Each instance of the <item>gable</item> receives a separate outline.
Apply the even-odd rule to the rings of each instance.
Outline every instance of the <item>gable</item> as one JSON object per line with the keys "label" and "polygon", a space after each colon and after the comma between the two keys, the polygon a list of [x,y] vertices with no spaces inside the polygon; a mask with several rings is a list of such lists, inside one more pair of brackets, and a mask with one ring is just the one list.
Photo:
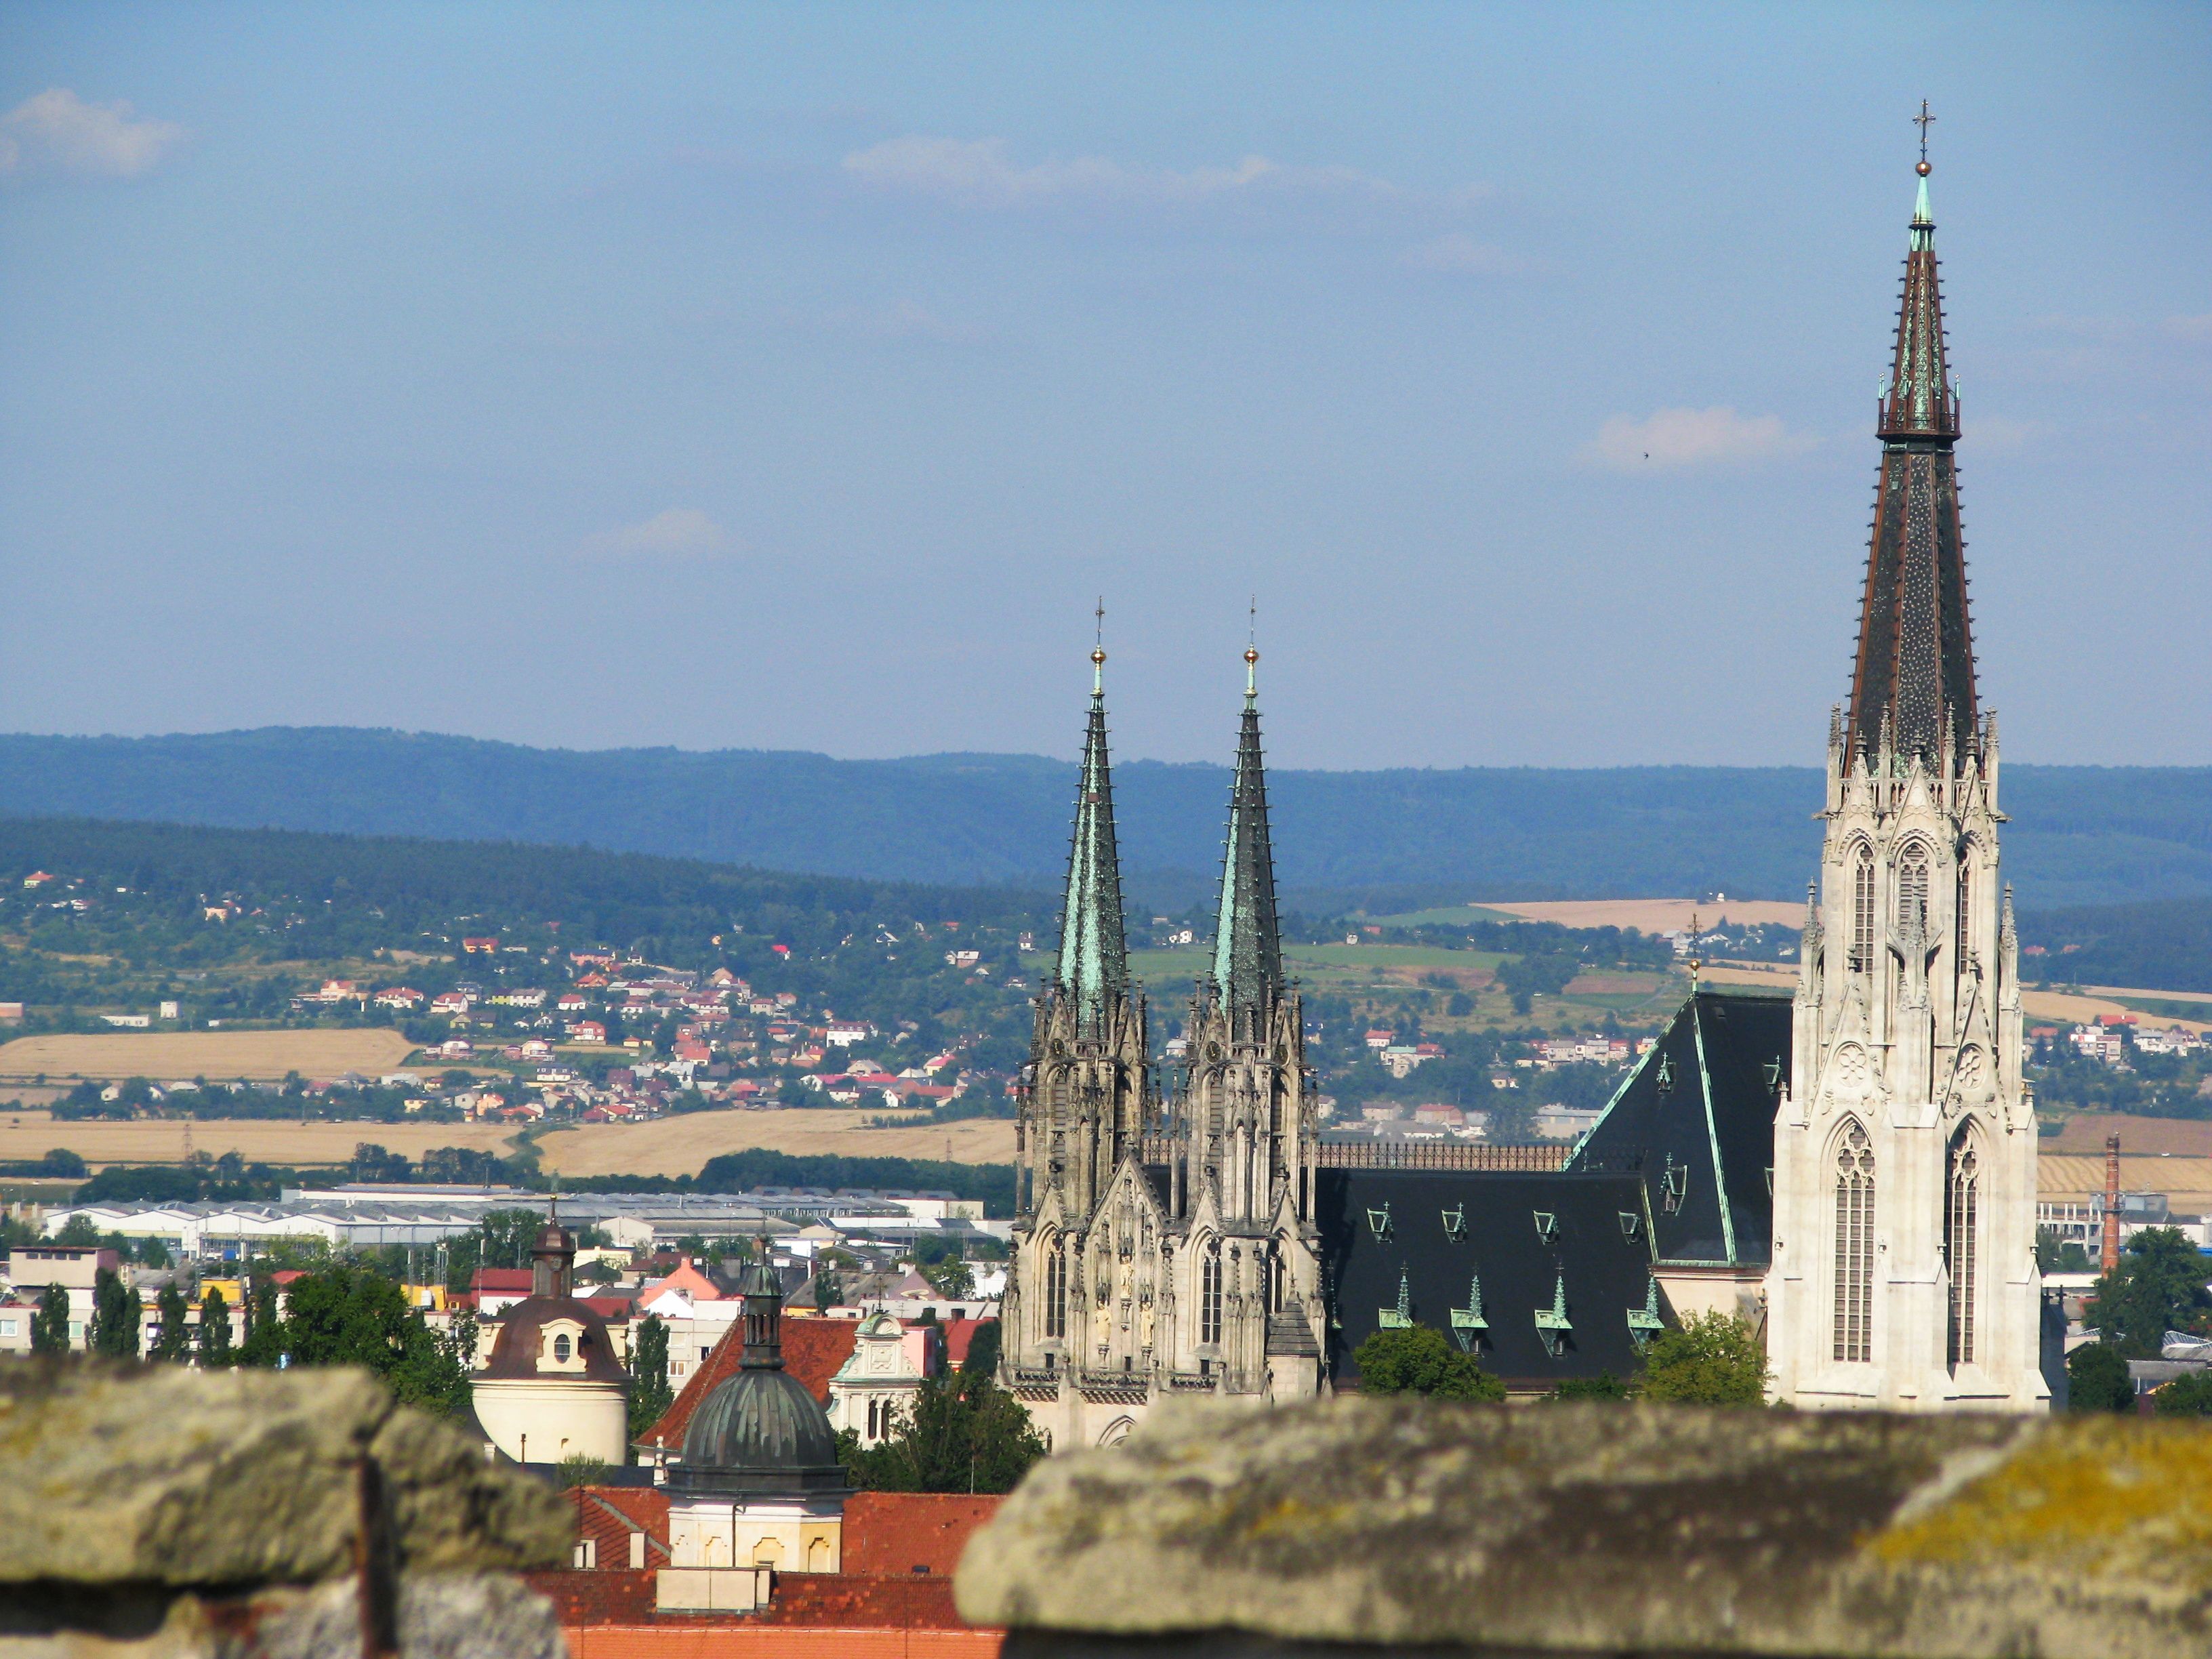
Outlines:
{"label": "gable", "polygon": [[1645,1188],[1659,1261],[1756,1265],[1771,1258],[1773,1122],[1780,1093],[1788,1085],[1791,1060],[1791,1000],[1771,993],[1707,988],[1685,1000],[1654,1048],[1640,1061],[1570,1159],[1571,1171],[1635,1173]]}

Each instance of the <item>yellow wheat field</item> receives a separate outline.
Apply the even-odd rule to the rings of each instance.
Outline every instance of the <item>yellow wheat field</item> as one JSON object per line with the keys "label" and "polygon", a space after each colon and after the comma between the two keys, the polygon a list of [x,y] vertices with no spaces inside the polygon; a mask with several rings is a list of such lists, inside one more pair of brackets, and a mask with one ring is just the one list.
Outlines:
{"label": "yellow wheat field", "polygon": [[181,1163],[189,1149],[215,1156],[234,1151],[247,1161],[288,1166],[344,1164],[360,1142],[373,1142],[414,1158],[436,1146],[465,1146],[505,1154],[512,1149],[512,1127],[486,1124],[289,1121],[276,1120],[158,1120],[54,1121],[46,1111],[0,1109],[0,1161],[34,1160],[57,1146],[76,1152],[92,1165]]}
{"label": "yellow wheat field", "polygon": [[1012,1162],[1015,1128],[1012,1120],[966,1120],[945,1125],[917,1125],[872,1129],[863,1127],[871,1112],[836,1109],[795,1109],[759,1111],[723,1110],[687,1114],[633,1125],[594,1125],[556,1131],[538,1140],[548,1173],[581,1176],[611,1174],[696,1175],[708,1159],[722,1153],[762,1147],[800,1155],[885,1156],[974,1164]]}
{"label": "yellow wheat field", "polygon": [[52,1078],[109,1079],[145,1077],[156,1082],[203,1077],[215,1081],[280,1079],[295,1071],[311,1079],[330,1079],[350,1072],[373,1075],[393,1070],[413,1051],[408,1038],[389,1029],[46,1035],[21,1037],[0,1045],[0,1079],[21,1082],[40,1074]]}

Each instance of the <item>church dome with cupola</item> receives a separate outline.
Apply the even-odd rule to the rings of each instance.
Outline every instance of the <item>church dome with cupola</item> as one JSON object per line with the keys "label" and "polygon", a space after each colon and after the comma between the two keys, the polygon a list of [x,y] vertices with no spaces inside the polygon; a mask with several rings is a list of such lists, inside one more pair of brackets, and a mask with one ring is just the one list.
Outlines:
{"label": "church dome with cupola", "polygon": [[666,1469],[673,1568],[685,1571],[770,1566],[784,1571],[836,1572],[841,1558],[842,1509],[849,1487],[825,1409],[785,1367],[781,1350],[782,1288],[772,1267],[757,1262],[747,1269],[738,1286],[744,1301],[740,1369],[717,1385],[701,1404],[684,1433],[682,1462]]}
{"label": "church dome with cupola", "polygon": [[556,1219],[550,1220],[532,1243],[532,1294],[506,1310],[490,1334],[489,1353],[471,1382],[476,1415],[488,1438],[505,1455],[521,1462],[553,1463],[581,1455],[617,1465],[628,1462],[627,1375],[616,1335],[602,1316],[573,1295],[574,1239]]}

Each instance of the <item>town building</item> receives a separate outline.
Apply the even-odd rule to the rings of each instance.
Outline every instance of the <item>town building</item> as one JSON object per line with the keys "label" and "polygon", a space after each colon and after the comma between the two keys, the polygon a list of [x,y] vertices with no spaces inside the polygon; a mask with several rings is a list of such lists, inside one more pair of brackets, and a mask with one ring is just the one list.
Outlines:
{"label": "town building", "polygon": [[574,1237],[556,1219],[542,1229],[532,1249],[533,1291],[479,1328],[481,1364],[472,1379],[473,1410],[487,1439],[501,1454],[520,1463],[556,1464],[570,1457],[588,1457],[615,1466],[629,1462],[627,1377],[621,1344],[605,1319],[573,1295]]}

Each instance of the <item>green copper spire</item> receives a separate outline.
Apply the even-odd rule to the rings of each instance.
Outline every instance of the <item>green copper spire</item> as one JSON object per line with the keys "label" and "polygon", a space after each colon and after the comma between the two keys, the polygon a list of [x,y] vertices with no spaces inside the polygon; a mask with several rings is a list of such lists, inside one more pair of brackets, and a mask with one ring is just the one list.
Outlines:
{"label": "green copper spire", "polygon": [[1224,1004],[1233,1012],[1258,1006],[1264,992],[1279,991],[1283,982],[1256,692],[1257,650],[1247,649],[1248,680],[1232,790],[1216,934],[1212,978]]}
{"label": "green copper spire", "polygon": [[1078,1004],[1079,1021],[1086,1026],[1098,1018],[1109,996],[1123,989],[1127,982],[1126,945],[1103,692],[1103,649],[1093,652],[1094,677],[1063,909],[1057,975],[1063,991]]}

